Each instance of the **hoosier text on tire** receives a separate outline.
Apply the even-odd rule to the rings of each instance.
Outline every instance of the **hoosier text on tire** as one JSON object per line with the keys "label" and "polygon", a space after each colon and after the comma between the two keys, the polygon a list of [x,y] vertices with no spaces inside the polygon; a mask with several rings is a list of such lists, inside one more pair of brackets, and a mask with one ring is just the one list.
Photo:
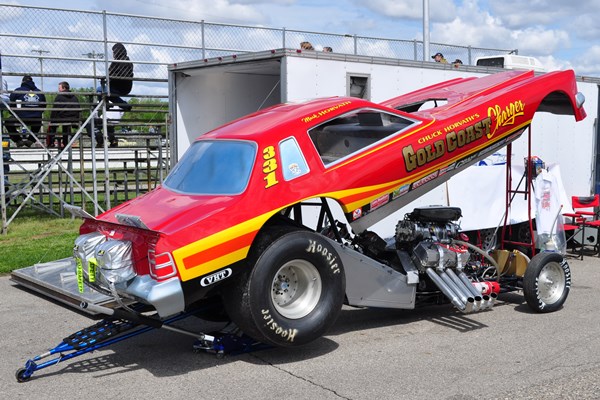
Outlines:
{"label": "hoosier text on tire", "polygon": [[345,291],[345,277],[340,258],[334,247],[326,238],[313,232],[305,231],[295,231],[282,235],[276,229],[264,234],[259,240],[263,243],[272,243],[265,246],[258,245],[253,248],[255,253],[249,261],[255,260],[251,271],[240,276],[236,284],[223,294],[225,307],[232,320],[247,334],[259,341],[273,345],[288,347],[305,344],[322,336],[335,321],[343,303]]}

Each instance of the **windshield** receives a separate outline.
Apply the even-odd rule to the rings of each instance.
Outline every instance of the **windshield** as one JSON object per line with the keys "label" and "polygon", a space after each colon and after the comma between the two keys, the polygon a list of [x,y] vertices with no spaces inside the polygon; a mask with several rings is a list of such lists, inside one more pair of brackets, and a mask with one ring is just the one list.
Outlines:
{"label": "windshield", "polygon": [[164,186],[175,191],[187,194],[204,195],[230,195],[242,193],[247,186],[254,161],[256,152],[256,144],[249,142],[228,140],[216,141],[201,140],[193,143],[165,180]]}

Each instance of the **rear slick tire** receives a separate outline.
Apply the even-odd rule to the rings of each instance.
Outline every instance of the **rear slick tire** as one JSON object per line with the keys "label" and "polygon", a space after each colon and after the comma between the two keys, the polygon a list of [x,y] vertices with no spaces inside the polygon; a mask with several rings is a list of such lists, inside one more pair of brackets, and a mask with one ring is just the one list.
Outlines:
{"label": "rear slick tire", "polygon": [[542,252],[533,257],[527,267],[523,280],[523,290],[526,301],[530,308],[537,312],[544,313],[556,311],[562,307],[568,296],[571,284],[571,273],[570,268],[567,262],[561,254],[552,252]]}
{"label": "rear slick tire", "polygon": [[282,235],[266,234],[266,239],[273,242],[258,254],[252,270],[248,273],[240,276],[238,282],[224,294],[224,302],[228,314],[243,332],[261,342],[280,347],[291,347],[305,344],[321,337],[335,321],[341,309],[345,294],[345,276],[339,255],[332,244],[321,235],[307,231],[296,231]]}

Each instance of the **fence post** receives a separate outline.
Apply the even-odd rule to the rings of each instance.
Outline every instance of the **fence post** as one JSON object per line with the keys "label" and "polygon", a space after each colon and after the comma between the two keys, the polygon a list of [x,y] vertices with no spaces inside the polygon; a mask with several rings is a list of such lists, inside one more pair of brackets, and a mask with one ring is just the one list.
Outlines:
{"label": "fence post", "polygon": [[206,57],[205,35],[205,21],[203,20],[201,20],[201,38],[202,54],[202,58],[205,59]]}
{"label": "fence post", "polygon": [[416,61],[418,60],[418,43],[416,39],[414,39],[413,42],[413,60]]}
{"label": "fence post", "polygon": [[472,54],[472,47],[470,46],[468,46],[468,64],[473,65]]}
{"label": "fence post", "polygon": [[124,184],[124,191],[125,201],[127,201],[129,200],[128,189],[128,179],[127,162],[125,162],[124,181],[123,186]]}
{"label": "fence post", "polygon": [[357,35],[355,34],[353,35],[354,47],[354,55],[358,55],[357,48],[358,48],[357,39]]}
{"label": "fence post", "polygon": [[134,162],[135,180],[136,192],[135,190],[136,197],[140,195],[139,187],[140,183],[139,174],[139,151],[135,150],[134,154],[135,154]]}
{"label": "fence post", "polygon": [[287,28],[283,27],[282,32],[282,48],[286,49],[286,29]]}
{"label": "fence post", "polygon": [[114,187],[113,194],[113,198],[114,204],[118,204],[118,183],[117,172],[113,172]]}
{"label": "fence post", "polygon": [[[80,178],[82,190],[81,193],[81,206],[83,210],[86,210],[86,198],[84,193],[86,189],[85,165],[83,146],[84,146],[83,133],[81,131],[79,139],[79,158]],[[93,142],[95,136],[92,128],[91,138]]]}

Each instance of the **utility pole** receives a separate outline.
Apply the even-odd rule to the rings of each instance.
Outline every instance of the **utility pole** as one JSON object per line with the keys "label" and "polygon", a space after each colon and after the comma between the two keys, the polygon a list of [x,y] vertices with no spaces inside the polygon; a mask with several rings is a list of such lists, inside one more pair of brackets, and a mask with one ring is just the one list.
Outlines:
{"label": "utility pole", "polygon": [[429,25],[429,0],[423,0],[423,61],[429,61],[430,36]]}
{"label": "utility pole", "polygon": [[34,49],[30,51],[33,52],[38,53],[40,57],[38,58],[40,63],[40,74],[41,80],[40,82],[41,88],[40,88],[43,92],[44,90],[44,82],[43,63],[43,59],[42,54],[46,53],[50,53],[50,51],[43,50],[39,49]]}

